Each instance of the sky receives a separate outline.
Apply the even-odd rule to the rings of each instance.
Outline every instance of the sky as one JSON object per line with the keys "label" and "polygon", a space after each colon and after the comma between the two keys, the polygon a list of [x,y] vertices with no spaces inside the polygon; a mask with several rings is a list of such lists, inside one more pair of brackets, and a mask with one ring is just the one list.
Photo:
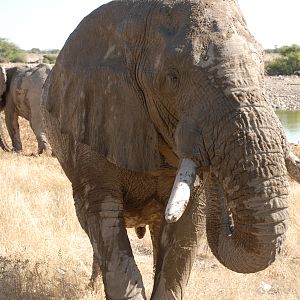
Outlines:
{"label": "sky", "polygon": [[[0,0],[0,37],[5,38],[16,44],[23,49],[28,50],[33,48],[46,49],[61,49],[69,35],[83,18],[93,10],[108,1],[90,0]],[[300,44],[300,29],[299,22],[300,0],[238,0],[241,8],[251,32],[264,48],[271,48],[294,44]]]}

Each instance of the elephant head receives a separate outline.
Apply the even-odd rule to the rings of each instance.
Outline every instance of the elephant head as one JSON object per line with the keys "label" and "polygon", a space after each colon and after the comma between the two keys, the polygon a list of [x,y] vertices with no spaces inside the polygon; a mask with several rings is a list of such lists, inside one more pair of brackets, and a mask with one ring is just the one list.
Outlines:
{"label": "elephant head", "polygon": [[[286,230],[288,186],[286,160],[291,161],[286,139],[279,121],[266,99],[263,88],[264,82],[263,50],[249,32],[235,0],[199,1],[165,1],[115,1],[101,7],[85,18],[67,40],[47,81],[44,97],[45,111],[58,122],[61,133],[72,136],[75,141],[88,145],[116,166],[138,172],[150,173],[161,166],[160,153],[168,162],[174,158],[180,162],[175,183],[166,212],[167,222],[175,222],[182,215],[192,193],[196,175],[204,179],[207,202],[207,238],[212,251],[221,263],[234,271],[247,273],[262,270],[272,263],[279,251]],[[59,160],[63,162],[62,151],[56,151]],[[55,149],[56,138],[49,136]],[[169,151],[161,151],[162,146]]]}

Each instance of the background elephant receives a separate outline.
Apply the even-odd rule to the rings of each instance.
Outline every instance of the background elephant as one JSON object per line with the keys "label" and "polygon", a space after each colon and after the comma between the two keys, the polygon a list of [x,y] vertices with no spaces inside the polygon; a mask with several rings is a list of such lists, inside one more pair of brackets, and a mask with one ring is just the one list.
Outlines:
{"label": "background elephant", "polygon": [[5,70],[0,67],[2,76],[0,76],[0,85],[2,87],[2,107],[4,107],[6,125],[12,142],[13,150],[18,152],[22,150],[22,146],[19,129],[18,118],[20,116],[28,120],[38,142],[38,153],[40,154],[49,147],[44,133],[40,108],[41,94],[43,85],[51,69],[49,65],[41,64],[32,68],[25,66],[13,67]]}
{"label": "background elephant", "polygon": [[3,128],[2,121],[1,119],[0,121],[0,146],[3,151],[8,152],[9,150],[9,148],[4,138]]}
{"label": "background elephant", "polygon": [[[45,85],[42,103],[43,116],[47,135],[60,163],[71,182],[77,215],[90,240],[102,272],[107,299],[146,299],[141,275],[135,263],[125,227],[134,227],[159,222],[160,227],[154,284],[151,299],[182,299],[206,217],[207,239],[213,253],[222,264],[234,271],[248,273],[260,271],[271,264],[280,250],[286,229],[288,188],[287,171],[294,175],[299,169],[299,161],[293,160],[280,122],[266,100],[263,90],[263,63],[262,50],[247,29],[236,1],[138,1],[115,1],[100,7],[85,18],[67,40]],[[165,218],[161,217],[165,210]]]}
{"label": "background elephant", "polygon": [[[6,73],[4,69],[0,65],[0,111],[2,111],[4,109],[5,103],[3,99],[2,100],[2,95],[3,95],[6,89],[6,83],[5,85],[6,79]],[[0,117],[0,146],[2,149],[3,150],[7,152],[9,149],[4,138],[3,127],[2,123],[2,119]]]}

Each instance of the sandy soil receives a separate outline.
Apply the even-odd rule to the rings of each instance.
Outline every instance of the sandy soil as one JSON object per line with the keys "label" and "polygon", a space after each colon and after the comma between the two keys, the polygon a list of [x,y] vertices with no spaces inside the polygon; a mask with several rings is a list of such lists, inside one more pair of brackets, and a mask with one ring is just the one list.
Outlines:
{"label": "sandy soil", "polygon": [[300,109],[300,76],[267,76],[265,79],[266,91],[269,101],[274,109],[286,109],[293,110]]}

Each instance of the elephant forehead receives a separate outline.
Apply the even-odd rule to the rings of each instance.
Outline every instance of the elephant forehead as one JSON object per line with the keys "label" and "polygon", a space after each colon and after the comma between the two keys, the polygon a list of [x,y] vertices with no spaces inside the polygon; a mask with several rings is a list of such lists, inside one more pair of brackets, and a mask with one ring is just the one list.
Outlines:
{"label": "elephant forehead", "polygon": [[[167,50],[169,56],[171,51],[176,56],[187,60],[188,57],[193,60],[193,64],[205,67],[210,66],[216,62],[216,57],[225,55],[219,52],[227,49],[232,55],[243,53],[243,50],[254,53],[253,49],[259,48],[258,44],[248,31],[242,14],[235,0],[223,1],[163,1],[143,3],[138,1],[139,4],[132,7],[128,16],[123,23],[122,34],[131,46],[134,41],[139,41],[140,46],[146,45],[143,53],[156,52],[161,52]],[[156,64],[159,64],[162,59],[161,55],[157,55]],[[254,59],[260,62],[258,58],[254,56]]]}

